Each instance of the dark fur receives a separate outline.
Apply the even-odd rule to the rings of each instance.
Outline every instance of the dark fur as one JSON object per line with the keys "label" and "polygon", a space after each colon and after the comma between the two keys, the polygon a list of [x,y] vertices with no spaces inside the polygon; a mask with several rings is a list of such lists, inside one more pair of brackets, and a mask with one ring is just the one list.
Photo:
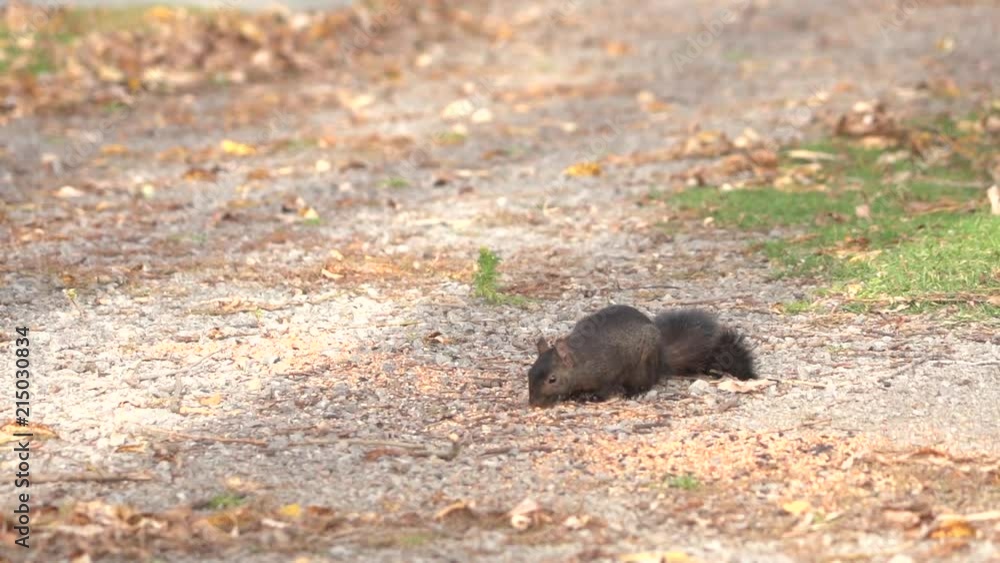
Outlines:
{"label": "dark fur", "polygon": [[589,397],[604,399],[615,394],[633,395],[646,392],[663,376],[715,372],[727,373],[742,379],[755,378],[753,358],[742,337],[732,329],[721,327],[714,316],[702,310],[679,310],[658,315],[654,323],[646,315],[629,306],[613,305],[580,319],[568,335],[551,345],[542,338],[537,342],[539,356],[529,371],[529,401],[531,405],[544,406],[563,400]]}
{"label": "dark fur", "polygon": [[685,309],[658,314],[654,322],[661,332],[665,353],[667,370],[665,375],[707,374],[713,372],[728,374],[742,380],[756,378],[754,358],[746,345],[744,337],[733,329],[721,326],[716,317],[709,312],[697,309]]}

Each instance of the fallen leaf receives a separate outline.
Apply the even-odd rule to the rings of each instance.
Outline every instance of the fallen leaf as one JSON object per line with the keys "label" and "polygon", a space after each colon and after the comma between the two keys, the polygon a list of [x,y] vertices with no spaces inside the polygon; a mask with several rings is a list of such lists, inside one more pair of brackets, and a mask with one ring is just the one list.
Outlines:
{"label": "fallen leaf", "polygon": [[811,162],[822,161],[831,161],[836,160],[840,157],[834,154],[816,151],[800,149],[791,150],[786,153],[788,157],[794,160],[799,160]]}
{"label": "fallen leaf", "polygon": [[43,424],[31,422],[26,425],[19,425],[14,419],[10,419],[0,427],[0,444],[21,441],[27,438],[23,436],[15,436],[15,434],[31,434],[30,439],[35,440],[58,437],[54,431],[49,427]]}
{"label": "fallen leaf", "polygon": [[778,165],[778,156],[773,151],[766,149],[755,149],[750,154],[750,159],[757,165],[766,168],[776,168]]}
{"label": "fallen leaf", "polygon": [[101,147],[101,154],[106,156],[121,155],[127,154],[129,151],[129,149],[123,145],[117,144],[111,144],[109,145],[105,145]]}
{"label": "fallen leaf", "polygon": [[613,40],[605,41],[604,47],[607,54],[611,56],[618,57],[625,55],[631,52],[632,48],[629,44],[621,41]]}
{"label": "fallen leaf", "polygon": [[707,130],[697,132],[686,140],[683,145],[682,154],[687,157],[711,157],[720,156],[727,153],[732,150],[733,144],[723,132]]}
{"label": "fallen leaf", "polygon": [[513,509],[509,513],[511,526],[518,530],[522,531],[528,529],[536,520],[541,508],[537,502],[529,498],[525,498]]}
{"label": "fallen leaf", "polygon": [[564,175],[576,177],[599,176],[602,174],[602,168],[597,162],[581,162],[572,165],[565,169],[563,173]]}
{"label": "fallen leaf", "polygon": [[586,515],[582,517],[578,517],[574,515],[569,517],[564,520],[563,525],[566,528],[570,530],[578,530],[583,528],[590,522],[590,517]]}
{"label": "fallen leaf", "polygon": [[751,393],[776,384],[773,380],[766,379],[748,380],[744,381],[732,379],[725,379],[716,386],[721,390],[736,393]]}
{"label": "fallen leaf", "polygon": [[124,444],[117,447],[114,451],[117,453],[145,453],[147,450],[147,445],[144,441],[143,443],[128,444]]}
{"label": "fallen leaf", "polygon": [[204,406],[209,407],[214,407],[219,405],[222,401],[222,397],[221,393],[215,393],[205,397],[198,398],[198,403]]}
{"label": "fallen leaf", "polygon": [[991,208],[991,214],[995,216],[1000,216],[1000,187],[997,185],[993,185],[987,190],[987,194]]}
{"label": "fallen leaf", "polygon": [[467,514],[472,514],[473,505],[463,500],[459,500],[448,505],[440,510],[434,515],[433,519],[437,521],[441,521],[454,514],[462,513]]}
{"label": "fallen leaf", "polygon": [[929,536],[936,539],[957,539],[974,537],[976,533],[975,528],[971,526],[965,518],[960,516],[942,516]]}
{"label": "fallen leaf", "polygon": [[866,203],[855,206],[855,214],[858,218],[865,219],[871,219],[871,210],[869,204]]}
{"label": "fallen leaf", "polygon": [[192,167],[185,172],[182,177],[184,180],[191,181],[203,181],[212,182],[217,178],[216,171],[198,167]]}
{"label": "fallen leaf", "polygon": [[224,153],[239,156],[246,156],[255,154],[257,152],[255,148],[250,145],[227,139],[225,139],[219,144]]}
{"label": "fallen leaf", "polygon": [[82,191],[72,186],[66,185],[58,189],[55,193],[56,197],[65,198],[74,198],[82,196],[86,194]]}
{"label": "fallen leaf", "polygon": [[795,500],[782,505],[782,509],[786,512],[794,516],[800,516],[810,511],[813,508],[809,502],[802,500]]}
{"label": "fallen leaf", "polygon": [[290,518],[299,518],[302,513],[302,508],[300,504],[296,503],[292,503],[283,506],[279,508],[278,513],[283,516]]}

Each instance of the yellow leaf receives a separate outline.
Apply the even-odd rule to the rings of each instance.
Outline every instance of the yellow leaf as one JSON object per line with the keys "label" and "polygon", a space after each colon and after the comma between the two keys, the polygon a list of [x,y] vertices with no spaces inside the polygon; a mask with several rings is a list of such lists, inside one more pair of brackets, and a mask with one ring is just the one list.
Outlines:
{"label": "yellow leaf", "polygon": [[256,149],[249,145],[226,139],[221,142],[221,148],[225,153],[240,156],[244,156],[251,155],[256,153]]}
{"label": "yellow leaf", "polygon": [[597,162],[580,162],[570,166],[563,172],[565,175],[578,177],[591,176],[598,176],[602,174],[602,168]]}
{"label": "yellow leaf", "polygon": [[298,518],[301,516],[302,510],[301,506],[297,503],[285,505],[279,509],[279,514],[286,517],[291,518]]}
{"label": "yellow leaf", "polygon": [[944,539],[967,538],[975,536],[975,530],[964,517],[943,517],[940,523],[930,536],[936,539]]}
{"label": "yellow leaf", "polygon": [[800,516],[811,510],[812,508],[809,502],[802,500],[795,500],[782,505],[782,509],[786,512],[794,516]]}
{"label": "yellow leaf", "polygon": [[303,219],[308,220],[318,220],[320,217],[318,213],[314,208],[308,207],[300,213]]}
{"label": "yellow leaf", "polygon": [[208,407],[214,407],[219,405],[222,401],[222,397],[220,393],[215,393],[215,394],[204,397],[198,399],[199,404]]}

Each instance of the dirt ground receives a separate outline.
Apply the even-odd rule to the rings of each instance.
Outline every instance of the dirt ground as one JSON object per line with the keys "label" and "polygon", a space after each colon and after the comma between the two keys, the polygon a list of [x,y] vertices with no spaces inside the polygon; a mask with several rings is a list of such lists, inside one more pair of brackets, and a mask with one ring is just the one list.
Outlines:
{"label": "dirt ground", "polygon": [[[818,133],[820,116],[878,96],[903,112],[961,111],[972,100],[995,96],[1000,82],[997,3],[921,1],[895,8],[858,3],[625,1],[612,3],[569,1],[470,4],[462,14],[398,26],[381,52],[333,69],[282,81],[139,99],[129,117],[109,124],[101,108],[14,121],[0,128],[4,149],[0,327],[5,350],[13,348],[14,326],[30,326],[33,384],[32,420],[57,434],[32,445],[33,549],[0,548],[9,561],[51,562],[86,553],[93,561],[603,561],[631,555],[633,561],[1000,561],[1000,396],[1000,342],[995,325],[905,314],[781,313],[774,305],[809,295],[802,280],[778,279],[750,243],[786,233],[737,234],[682,216],[647,195],[692,161],[604,162],[600,177],[563,176],[571,164],[668,147],[687,137],[694,126],[736,137],[748,128],[782,143]],[[700,302],[748,334],[770,386],[746,394],[672,380],[640,399],[528,409],[526,375],[538,336],[563,333],[582,315],[610,303],[628,303],[649,312]],[[488,305],[471,293],[475,259],[484,245],[502,257],[503,288],[529,298],[527,305]],[[66,167],[68,145],[98,131],[103,145],[125,146]],[[949,100],[914,94],[945,75],[964,95]],[[219,497],[246,495],[243,505],[218,511]],[[224,139],[247,144],[254,154],[219,150]],[[14,456],[4,455],[0,467],[13,474]],[[14,493],[2,488],[5,518]],[[823,107],[804,105],[821,92]]]}

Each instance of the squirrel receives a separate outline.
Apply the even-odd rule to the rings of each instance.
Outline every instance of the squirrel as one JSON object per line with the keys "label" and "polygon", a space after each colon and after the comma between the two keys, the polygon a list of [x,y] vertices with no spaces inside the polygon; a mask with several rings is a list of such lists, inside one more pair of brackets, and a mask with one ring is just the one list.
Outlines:
{"label": "squirrel", "polygon": [[529,403],[534,406],[548,406],[562,400],[589,397],[603,400],[615,394],[631,396],[646,392],[663,377],[688,374],[727,373],[743,380],[756,378],[754,359],[741,334],[731,328],[721,325],[713,314],[700,309],[683,309],[661,313],[653,320],[633,307],[622,305],[611,305],[578,321],[568,336],[558,339],[552,346],[543,336],[537,341],[538,357],[529,371]]}

